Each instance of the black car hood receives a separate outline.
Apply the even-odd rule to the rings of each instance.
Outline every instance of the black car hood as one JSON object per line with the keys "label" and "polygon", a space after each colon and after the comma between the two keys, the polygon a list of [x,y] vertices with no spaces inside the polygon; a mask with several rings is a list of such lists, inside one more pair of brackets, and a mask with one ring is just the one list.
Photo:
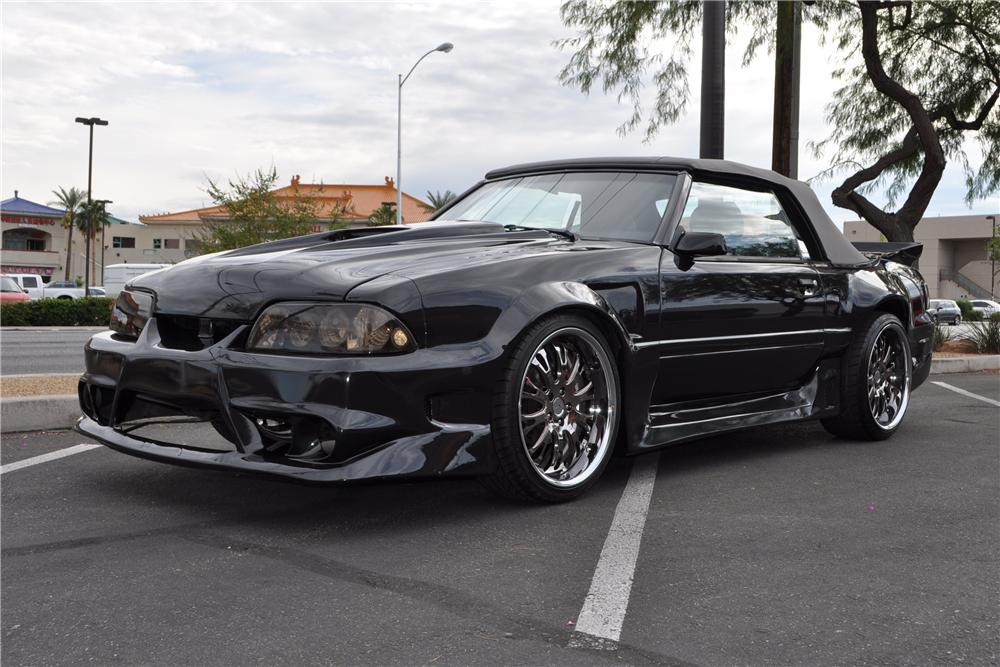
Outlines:
{"label": "black car hood", "polygon": [[269,302],[292,299],[317,299],[342,300],[354,287],[389,273],[411,279],[430,273],[438,273],[478,263],[500,261],[525,253],[536,254],[567,242],[542,231],[505,232],[499,224],[447,222],[348,230],[299,237],[191,259],[170,268],[139,277],[131,283],[132,287],[155,292],[157,313],[198,316],[249,321]]}

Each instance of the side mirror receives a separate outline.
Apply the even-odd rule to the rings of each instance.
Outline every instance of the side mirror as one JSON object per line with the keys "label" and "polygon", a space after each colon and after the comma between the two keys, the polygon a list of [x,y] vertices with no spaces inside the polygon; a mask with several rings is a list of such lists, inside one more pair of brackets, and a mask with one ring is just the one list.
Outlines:
{"label": "side mirror", "polygon": [[703,232],[686,232],[680,238],[674,251],[678,254],[689,257],[725,255],[728,251],[724,235],[715,233]]}

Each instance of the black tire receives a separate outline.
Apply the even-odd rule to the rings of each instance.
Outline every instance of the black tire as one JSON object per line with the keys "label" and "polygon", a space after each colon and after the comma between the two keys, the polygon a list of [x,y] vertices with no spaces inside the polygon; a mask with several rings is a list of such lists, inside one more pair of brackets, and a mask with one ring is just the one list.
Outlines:
{"label": "black tire", "polygon": [[[601,331],[585,317],[567,314],[545,318],[528,328],[514,345],[502,378],[497,384],[493,404],[492,434],[497,460],[496,472],[481,480],[488,489],[510,498],[551,503],[568,501],[579,496],[598,480],[610,460],[616,439],[621,410],[621,395],[619,375],[614,355]],[[550,351],[559,363],[549,364],[550,374],[542,371]],[[557,460],[564,470],[549,470]],[[579,369],[574,375],[571,366]]]}
{"label": "black tire", "polygon": [[[857,335],[845,354],[842,373],[841,396],[841,411],[839,415],[820,420],[830,434],[846,439],[875,441],[888,439],[901,425],[907,407],[912,380],[912,359],[906,330],[896,315],[882,314],[869,321],[868,326]],[[875,358],[875,347],[884,336],[889,346],[898,345],[899,349],[893,353],[894,363],[888,369]],[[884,396],[886,392],[872,387],[890,386],[899,389],[897,410],[890,412],[891,399],[884,399],[880,404],[878,395]],[[901,387],[896,387],[892,378],[900,379]],[[902,365],[903,375],[893,373]],[[878,406],[886,406],[884,412]],[[872,399],[873,391],[877,396]]]}

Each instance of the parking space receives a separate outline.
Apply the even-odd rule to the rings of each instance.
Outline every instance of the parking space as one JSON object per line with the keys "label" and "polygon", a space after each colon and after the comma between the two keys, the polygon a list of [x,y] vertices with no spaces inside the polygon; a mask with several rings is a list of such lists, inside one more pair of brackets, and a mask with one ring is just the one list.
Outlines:
{"label": "parking space", "polygon": [[[572,639],[633,461],[617,458],[595,490],[577,502],[543,508],[497,500],[473,481],[374,484],[332,488],[301,487],[241,476],[158,465],[99,448],[2,474],[3,660],[13,664],[121,663],[200,664],[467,664],[471,663],[648,664],[987,662],[996,659],[1000,498],[1000,407],[928,382],[915,394],[904,430],[886,443],[851,443],[830,438],[816,423],[764,428],[664,450],[659,460],[620,639],[597,651]],[[0,452],[4,465],[85,442],[74,434],[5,435]],[[1000,375],[942,375],[947,384],[1000,401]]]}

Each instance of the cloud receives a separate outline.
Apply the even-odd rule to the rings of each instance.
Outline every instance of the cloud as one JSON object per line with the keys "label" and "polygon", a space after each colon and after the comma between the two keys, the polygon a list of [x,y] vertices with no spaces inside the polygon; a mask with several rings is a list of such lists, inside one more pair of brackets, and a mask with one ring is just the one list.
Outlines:
{"label": "cloud", "polygon": [[[698,104],[695,96],[686,116],[645,145],[638,134],[620,138],[615,130],[630,112],[609,95],[585,95],[555,80],[568,55],[552,47],[552,41],[570,33],[560,22],[556,1],[471,3],[279,3],[7,4],[3,12],[3,188],[43,202],[54,187],[86,184],[87,135],[74,116],[99,114],[112,124],[95,130],[94,194],[115,201],[114,213],[133,219],[140,213],[191,208],[205,204],[205,177],[224,178],[274,164],[285,179],[294,174],[324,182],[378,182],[395,172],[397,79],[420,55],[446,40],[456,44],[451,54],[433,53],[424,60],[403,89],[403,189],[419,195],[428,190],[463,190],[491,168],[524,161],[591,155],[698,155]],[[740,68],[741,45],[733,44],[727,52],[727,157],[765,167],[770,165],[772,63],[765,56],[748,68]],[[832,51],[807,34],[805,41],[800,143],[826,136],[823,108],[831,93]],[[960,171],[952,166],[930,210],[963,212]],[[801,151],[800,174],[810,176],[827,166]],[[827,206],[837,220],[853,215]],[[697,72],[699,54],[695,50],[692,71]]]}

